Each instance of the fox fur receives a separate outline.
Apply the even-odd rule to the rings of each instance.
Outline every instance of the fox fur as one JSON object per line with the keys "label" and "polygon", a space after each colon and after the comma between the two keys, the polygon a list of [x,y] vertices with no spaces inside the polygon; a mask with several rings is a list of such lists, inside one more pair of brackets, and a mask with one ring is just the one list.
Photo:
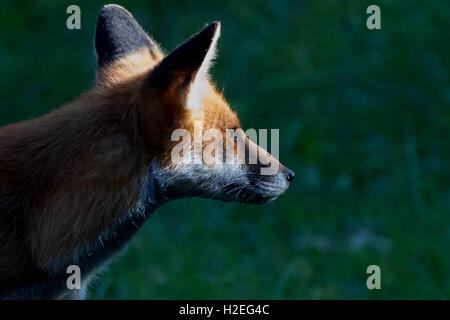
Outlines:
{"label": "fox fur", "polygon": [[[224,133],[228,128],[240,128],[239,118],[208,79],[208,69],[214,56],[216,44],[220,34],[220,22],[210,24],[168,55],[164,54],[154,40],[147,36],[128,11],[117,5],[107,5],[100,11],[95,40],[98,63],[95,86],[75,101],[38,118],[6,126],[0,129],[0,297],[8,299],[35,299],[82,298],[88,281],[104,263],[127,243],[154,210],[166,201],[182,197],[200,197],[251,203],[264,203],[272,200],[287,189],[294,173],[281,165],[278,173],[271,177],[260,177],[257,184],[253,177],[260,164],[215,168],[202,164],[195,166],[182,163],[173,163],[170,156],[174,143],[170,138],[173,131],[178,128],[194,131],[194,120],[200,121],[204,129],[215,128]],[[66,286],[66,268],[70,265],[79,265],[83,275],[83,289],[70,291]],[[271,161],[278,161],[260,148],[260,153]],[[246,147],[253,143],[244,136]]]}

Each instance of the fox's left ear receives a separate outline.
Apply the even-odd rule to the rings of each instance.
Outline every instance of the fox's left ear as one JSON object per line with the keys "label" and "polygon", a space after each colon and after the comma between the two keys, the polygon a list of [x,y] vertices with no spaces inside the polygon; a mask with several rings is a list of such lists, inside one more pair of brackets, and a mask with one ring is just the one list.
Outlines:
{"label": "fox's left ear", "polygon": [[104,6],[100,11],[98,18],[95,36],[95,47],[98,60],[98,67],[101,68],[116,61],[125,56],[142,49],[147,49],[152,56],[158,56],[160,53],[158,46],[144,31],[132,15],[132,14],[119,5],[112,4]]}
{"label": "fox's left ear", "polygon": [[198,33],[194,35],[187,41],[178,47],[161,61],[152,71],[149,77],[150,84],[161,89],[173,89],[176,94],[179,94],[184,105],[190,109],[194,109],[200,105],[201,98],[208,85],[207,81],[208,75],[208,70],[215,55],[217,41],[220,35],[220,22],[213,22],[207,26]]}

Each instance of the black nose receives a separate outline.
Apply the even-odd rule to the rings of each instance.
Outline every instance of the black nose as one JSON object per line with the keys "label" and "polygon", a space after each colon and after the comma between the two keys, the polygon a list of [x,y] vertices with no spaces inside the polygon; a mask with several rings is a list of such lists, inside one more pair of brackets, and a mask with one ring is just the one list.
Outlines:
{"label": "black nose", "polygon": [[290,183],[294,180],[295,174],[293,171],[287,168],[285,168],[284,173],[285,176],[288,182]]}

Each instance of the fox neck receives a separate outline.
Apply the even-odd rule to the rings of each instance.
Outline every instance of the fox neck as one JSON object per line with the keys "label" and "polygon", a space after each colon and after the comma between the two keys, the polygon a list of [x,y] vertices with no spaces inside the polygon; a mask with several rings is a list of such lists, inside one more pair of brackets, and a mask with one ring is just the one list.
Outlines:
{"label": "fox neck", "polygon": [[[28,210],[29,214],[25,217],[28,241],[34,263],[39,267],[47,269],[72,261],[74,254],[83,252],[93,242],[100,238],[129,211],[140,206],[142,188],[152,162],[152,154],[147,151],[153,147],[143,141],[140,131],[138,111],[126,102],[118,101],[116,97],[92,95],[88,94],[79,100],[37,120],[31,125],[32,129],[25,123],[15,128],[11,127],[12,136],[17,133],[16,145],[27,144],[26,151],[11,150],[10,154],[22,153],[24,169],[15,184],[15,188],[22,188],[22,196],[27,197],[32,195]],[[149,201],[158,202],[158,196],[148,196]],[[27,176],[34,180],[23,183]],[[109,105],[111,98],[118,104]],[[134,210],[138,215],[142,210]],[[23,203],[18,199],[17,203]]]}

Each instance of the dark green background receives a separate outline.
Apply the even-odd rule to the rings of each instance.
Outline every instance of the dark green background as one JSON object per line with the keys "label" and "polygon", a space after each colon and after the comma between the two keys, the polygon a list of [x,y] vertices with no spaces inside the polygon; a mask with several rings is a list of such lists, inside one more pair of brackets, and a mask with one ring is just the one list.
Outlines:
{"label": "dark green background", "polygon": [[[280,128],[281,161],[296,172],[296,180],[288,191],[272,204],[257,207],[233,203],[186,199],[165,205],[152,216],[126,252],[101,275],[89,295],[95,299],[251,298],[292,299],[355,298],[450,298],[450,218],[450,112],[449,57],[450,3],[446,1],[274,1],[144,1],[117,1],[134,14],[143,27],[166,49],[172,49],[209,21],[222,20],[222,31],[217,62],[212,71],[214,78],[240,116],[245,128]],[[95,68],[93,37],[97,14],[104,2],[71,1],[2,1],[0,5],[0,121],[2,125],[38,116],[72,100],[93,84]],[[372,264],[380,265],[382,274],[382,291],[369,291],[366,287],[366,267]],[[366,27],[366,7],[378,3],[382,13],[382,31],[369,31]],[[78,3],[82,12],[82,30],[66,29],[66,6]]]}

